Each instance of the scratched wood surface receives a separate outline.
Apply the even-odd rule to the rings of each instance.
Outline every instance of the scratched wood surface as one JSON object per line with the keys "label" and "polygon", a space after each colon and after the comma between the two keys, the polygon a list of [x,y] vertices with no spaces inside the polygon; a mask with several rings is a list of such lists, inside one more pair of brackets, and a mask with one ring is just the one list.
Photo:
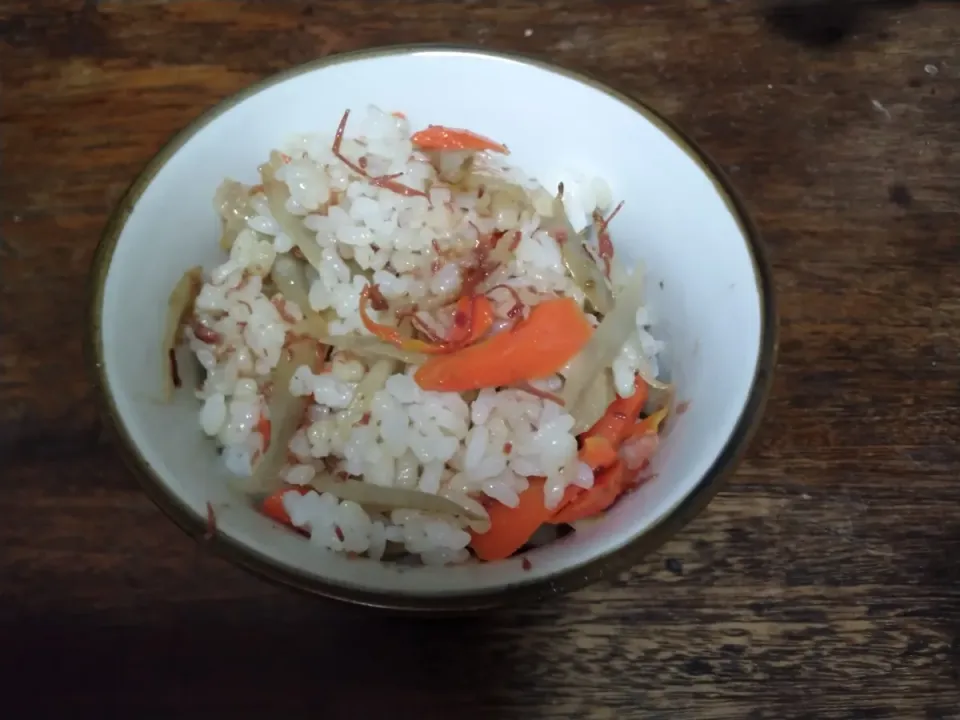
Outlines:
{"label": "scratched wood surface", "polygon": [[[4,706],[30,710],[10,717],[40,717],[39,710],[98,709],[103,716],[283,713],[284,717],[749,718],[960,718],[960,463],[960,7],[944,3],[860,3],[857,11],[764,17],[756,3],[713,0],[492,2],[339,0],[328,3],[0,1],[0,478],[0,670],[7,679]],[[221,98],[266,75],[331,52],[389,43],[440,40],[525,51],[592,73],[653,103],[680,123],[724,165],[751,205],[769,245],[782,309],[781,361],[766,422],[738,476],[702,516],[658,553],[619,579],[543,605],[476,618],[431,623],[379,616],[322,604],[266,584],[203,552],[147,502],[102,436],[80,354],[85,275],[107,213],[129,181],[168,136]]]}

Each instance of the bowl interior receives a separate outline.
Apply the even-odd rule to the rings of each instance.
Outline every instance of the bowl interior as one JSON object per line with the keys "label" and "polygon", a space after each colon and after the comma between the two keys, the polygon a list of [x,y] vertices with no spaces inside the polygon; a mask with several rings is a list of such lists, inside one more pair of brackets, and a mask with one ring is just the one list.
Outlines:
{"label": "bowl interior", "polygon": [[[99,297],[101,335],[95,339],[108,400],[123,432],[161,492],[204,523],[208,500],[215,508],[219,529],[244,549],[336,594],[353,589],[391,595],[477,594],[544,579],[614,552],[664,519],[698,486],[722,452],[742,415],[756,375],[762,337],[762,301],[751,247],[725,193],[688,148],[650,115],[606,90],[565,73],[518,59],[457,50],[421,49],[338,58],[291,73],[241,96],[190,128],[163,151],[130,196],[129,215],[113,237],[108,234],[102,262],[110,264]],[[573,169],[605,178],[625,206],[611,228],[617,252],[631,261],[645,260],[648,273],[647,297],[655,322],[654,333],[668,344],[662,362],[689,408],[671,421],[651,480],[591,527],[529,554],[530,569],[517,560],[449,568],[403,568],[326,553],[261,516],[229,488],[229,477],[212,444],[198,429],[198,401],[182,391],[171,405],[160,401],[160,379],[165,366],[159,342],[168,292],[184,270],[197,263],[208,267],[222,260],[216,243],[220,226],[212,208],[213,191],[226,175],[252,184],[269,150],[294,133],[335,127],[344,109],[369,105],[406,112],[414,128],[432,123],[472,128],[509,145],[513,161],[552,188]]]}

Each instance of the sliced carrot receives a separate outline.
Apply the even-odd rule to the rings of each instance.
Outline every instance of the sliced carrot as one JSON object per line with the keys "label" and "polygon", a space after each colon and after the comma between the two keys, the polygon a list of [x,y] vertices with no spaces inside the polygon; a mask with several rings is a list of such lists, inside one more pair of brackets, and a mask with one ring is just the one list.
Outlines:
{"label": "sliced carrot", "polygon": [[404,337],[397,328],[378,323],[370,317],[368,309],[372,293],[371,286],[367,285],[360,295],[359,308],[359,315],[365,327],[375,336],[401,349],[430,354],[449,352],[451,348],[445,343],[432,344],[420,340]]}
{"label": "sliced carrot", "polygon": [[588,341],[593,331],[576,302],[570,298],[558,298],[545,301],[532,309],[529,317],[511,330],[499,333],[486,340],[446,355],[430,357],[416,373],[415,378],[422,389],[459,392],[490,387],[507,386],[553,374],[574,356]]}
{"label": "sliced carrot", "polygon": [[467,344],[471,344],[480,340],[489,332],[493,325],[494,321],[494,310],[492,302],[484,295],[479,295],[474,297],[473,305],[472,309],[473,315],[471,327],[471,332],[467,340]]}
{"label": "sliced carrot", "polygon": [[285,487],[269,496],[264,500],[261,506],[261,512],[268,517],[283,524],[293,527],[291,520],[284,506],[283,501],[284,495],[291,492],[296,492],[303,496],[312,490],[306,487]]}
{"label": "sliced carrot", "polygon": [[579,460],[587,464],[594,470],[605,468],[614,464],[617,460],[617,452],[613,445],[608,438],[601,436],[594,436],[592,437],[585,437],[582,442],[582,446],[579,452]]}
{"label": "sliced carrot", "polygon": [[263,439],[263,445],[264,451],[269,447],[271,436],[271,421],[263,415],[261,415],[256,426],[256,431],[260,434]]}
{"label": "sliced carrot", "polygon": [[473,297],[463,296],[457,302],[454,318],[454,325],[448,338],[450,344],[461,346],[469,345],[481,339],[492,328],[494,316],[492,303],[485,295],[478,295]]}
{"label": "sliced carrot", "polygon": [[492,328],[494,317],[493,305],[486,296],[464,296],[459,299],[455,313],[455,324],[449,340],[438,342],[427,342],[413,338],[404,337],[397,328],[376,322],[370,317],[368,307],[373,301],[379,291],[376,285],[367,285],[361,293],[359,305],[359,313],[364,326],[375,336],[402,349],[429,354],[442,354],[451,353],[482,338]]}
{"label": "sliced carrot", "polygon": [[635,381],[635,393],[628,398],[617,398],[593,427],[581,436],[580,460],[588,464],[595,472],[595,485],[588,490],[574,486],[568,487],[561,502],[550,521],[555,524],[569,523],[603,511],[626,489],[627,470],[618,456],[618,450],[626,439],[635,435],[656,432],[666,413],[664,409],[637,423],[637,418],[648,398],[650,387],[638,376]]}
{"label": "sliced carrot", "polygon": [[473,319],[473,298],[469,296],[462,296],[457,300],[454,312],[453,325],[446,340],[452,344],[460,344],[467,340],[471,333],[471,327]]}
{"label": "sliced carrot", "polygon": [[[596,476],[594,486],[587,490],[578,487],[579,493],[570,493],[572,499],[566,503],[562,502],[559,508],[548,521],[553,524],[568,524],[597,514],[609,508],[625,488],[626,476],[626,471],[623,463],[619,461]],[[563,499],[567,500],[567,493]]]}
{"label": "sliced carrot", "polygon": [[519,495],[518,507],[510,508],[498,502],[492,504],[487,508],[490,520],[490,529],[484,533],[471,532],[472,538],[470,545],[479,559],[488,561],[508,558],[525,544],[539,527],[548,521],[551,511],[544,506],[544,478],[530,477],[528,488]]}
{"label": "sliced carrot", "polygon": [[399,111],[393,111],[391,114],[392,116],[401,120],[405,120],[406,116],[403,112]]}
{"label": "sliced carrot", "polygon": [[466,150],[471,151],[491,151],[504,154],[509,154],[507,147],[490,139],[469,130],[452,128],[436,125],[430,125],[426,129],[416,132],[410,137],[414,146],[421,150],[456,151]]}
{"label": "sliced carrot", "polygon": [[618,398],[610,405],[605,413],[597,423],[586,433],[585,437],[605,437],[613,447],[618,447],[623,440],[629,433],[645,403],[649,393],[649,388],[645,381],[638,376],[635,381],[635,393],[628,398]]}
{"label": "sliced carrot", "polygon": [[637,417],[648,399],[649,387],[639,376],[635,382],[635,393],[628,398],[617,398],[593,427],[581,436],[580,460],[588,464],[596,472],[593,488],[585,489],[574,486],[568,487],[560,504],[549,521],[554,524],[566,524],[595,515],[607,509],[628,487],[628,469],[619,456],[618,450],[625,441],[657,432],[668,410],[663,408],[637,423]]}

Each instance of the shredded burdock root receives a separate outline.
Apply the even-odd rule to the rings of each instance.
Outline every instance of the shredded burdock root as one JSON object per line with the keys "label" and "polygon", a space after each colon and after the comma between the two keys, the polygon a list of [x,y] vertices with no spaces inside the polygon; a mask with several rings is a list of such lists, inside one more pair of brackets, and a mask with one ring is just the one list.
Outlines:
{"label": "shredded burdock root", "polygon": [[269,420],[271,425],[271,437],[269,443],[262,456],[257,463],[249,480],[252,492],[270,492],[280,486],[279,474],[286,462],[289,443],[299,427],[309,399],[293,396],[289,389],[291,379],[296,369],[303,365],[312,366],[317,350],[314,343],[302,341],[294,341],[289,349],[290,353],[284,353],[273,372],[274,384],[268,407]]}
{"label": "shredded burdock root", "polygon": [[590,429],[604,414],[616,397],[612,375],[608,369],[604,369],[596,374],[590,385],[584,393],[577,411],[573,416],[575,421],[573,432],[578,435]]}
{"label": "shredded burdock root", "polygon": [[247,222],[257,214],[253,209],[250,202],[251,195],[256,192],[258,188],[249,188],[245,185],[236,181],[228,179],[223,181],[217,190],[215,197],[215,205],[222,222],[222,230],[219,244],[224,251],[229,252],[240,232],[247,227]]}
{"label": "shredded burdock root", "polygon": [[310,481],[310,487],[322,493],[328,492],[339,499],[355,502],[360,505],[382,510],[407,509],[416,510],[428,513],[457,515],[471,520],[480,521],[485,520],[484,516],[445,497],[416,490],[382,486],[351,479],[341,480],[325,474],[319,474]]}
{"label": "shredded burdock root", "polygon": [[642,305],[643,297],[643,269],[642,264],[635,269],[630,282],[607,315],[596,329],[588,342],[570,364],[562,394],[567,410],[576,420],[587,389],[598,373],[611,366],[614,359],[621,350],[629,337],[636,329],[636,313]]}
{"label": "shredded burdock root", "polygon": [[303,263],[290,256],[282,255],[277,256],[271,269],[270,276],[279,292],[288,300],[294,302],[300,309],[306,317],[314,314],[309,303],[309,287],[304,270]]}
{"label": "shredded burdock root", "polygon": [[182,327],[193,314],[195,301],[203,285],[202,267],[197,266],[189,269],[181,277],[172,290],[168,300],[167,312],[161,346],[163,355],[161,384],[164,400],[168,402],[172,399],[174,390],[180,387],[181,382],[176,353],[176,349],[182,338]]}
{"label": "shredded burdock root", "polygon": [[260,167],[261,177],[270,211],[284,233],[288,235],[293,242],[294,246],[313,267],[318,268],[323,264],[322,251],[313,235],[306,228],[300,219],[289,212],[286,208],[286,200],[289,194],[285,184],[275,178],[276,168],[283,162],[279,153],[273,152],[271,156],[271,162]]}
{"label": "shredded burdock root", "polygon": [[559,244],[564,265],[576,284],[584,294],[588,305],[602,315],[607,315],[613,304],[613,296],[607,278],[587,249],[585,243],[585,238],[574,230],[567,216],[562,200],[562,183],[553,202],[552,215],[544,220],[544,227]]}
{"label": "shredded burdock root", "polygon": [[398,364],[396,360],[388,358],[379,358],[372,364],[364,377],[355,389],[352,401],[337,421],[339,435],[345,439],[356,424],[361,423],[364,417],[369,418],[369,411],[373,395],[384,387],[388,378],[395,370]]}

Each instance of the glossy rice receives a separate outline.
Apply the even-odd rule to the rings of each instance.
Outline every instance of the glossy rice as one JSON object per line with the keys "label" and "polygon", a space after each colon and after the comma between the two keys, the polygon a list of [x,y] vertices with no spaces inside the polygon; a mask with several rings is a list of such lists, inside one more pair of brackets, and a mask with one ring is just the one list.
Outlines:
{"label": "glossy rice", "polygon": [[[528,309],[548,297],[567,296],[584,305],[584,295],[566,269],[557,240],[542,227],[555,195],[498,156],[449,153],[429,156],[414,149],[406,119],[372,107],[347,127],[340,152],[362,160],[370,176],[390,176],[427,196],[406,196],[362,179],[332,153],[333,132],[294,137],[271,159],[276,179],[285,189],[284,209],[315,246],[315,263],[305,262],[306,291],[299,304],[268,281],[275,264],[304,257],[272,209],[264,187],[227,181],[217,194],[216,205],[231,235],[228,258],[207,270],[182,338],[206,373],[197,395],[199,428],[217,444],[227,469],[239,477],[250,477],[271,441],[270,399],[277,390],[275,373],[291,335],[307,315],[323,315],[330,337],[370,337],[358,313],[362,291],[374,282],[386,300],[430,307],[436,299],[457,295],[471,249],[485,233],[503,233],[515,247],[512,259],[483,280],[482,290],[507,285]],[[291,521],[319,548],[378,558],[408,556],[430,565],[470,561],[470,530],[480,531],[491,502],[515,507],[531,476],[545,477],[544,503],[555,508],[570,484],[589,489],[595,480],[591,468],[579,460],[574,418],[550,397],[564,386],[564,370],[532,383],[544,396],[516,388],[489,388],[467,393],[424,391],[413,378],[416,366],[344,349],[323,349],[322,355],[296,367],[285,390],[306,403],[277,471],[276,483],[307,487],[321,473],[446,497],[471,510],[471,517],[401,509],[367,508],[328,492],[286,493],[282,501]],[[615,392],[625,397],[633,393],[636,374],[655,377],[662,344],[650,334],[650,314],[641,307],[632,333],[606,372]],[[564,207],[576,231],[588,225],[592,213],[611,211],[612,191],[601,179],[565,177]],[[494,333],[512,325],[513,294],[494,292]],[[451,328],[450,311],[441,307],[418,320],[440,336]],[[616,265],[610,275],[614,287],[631,279]],[[474,177],[471,185],[459,181],[467,162]],[[237,197],[247,198],[238,212]]]}

